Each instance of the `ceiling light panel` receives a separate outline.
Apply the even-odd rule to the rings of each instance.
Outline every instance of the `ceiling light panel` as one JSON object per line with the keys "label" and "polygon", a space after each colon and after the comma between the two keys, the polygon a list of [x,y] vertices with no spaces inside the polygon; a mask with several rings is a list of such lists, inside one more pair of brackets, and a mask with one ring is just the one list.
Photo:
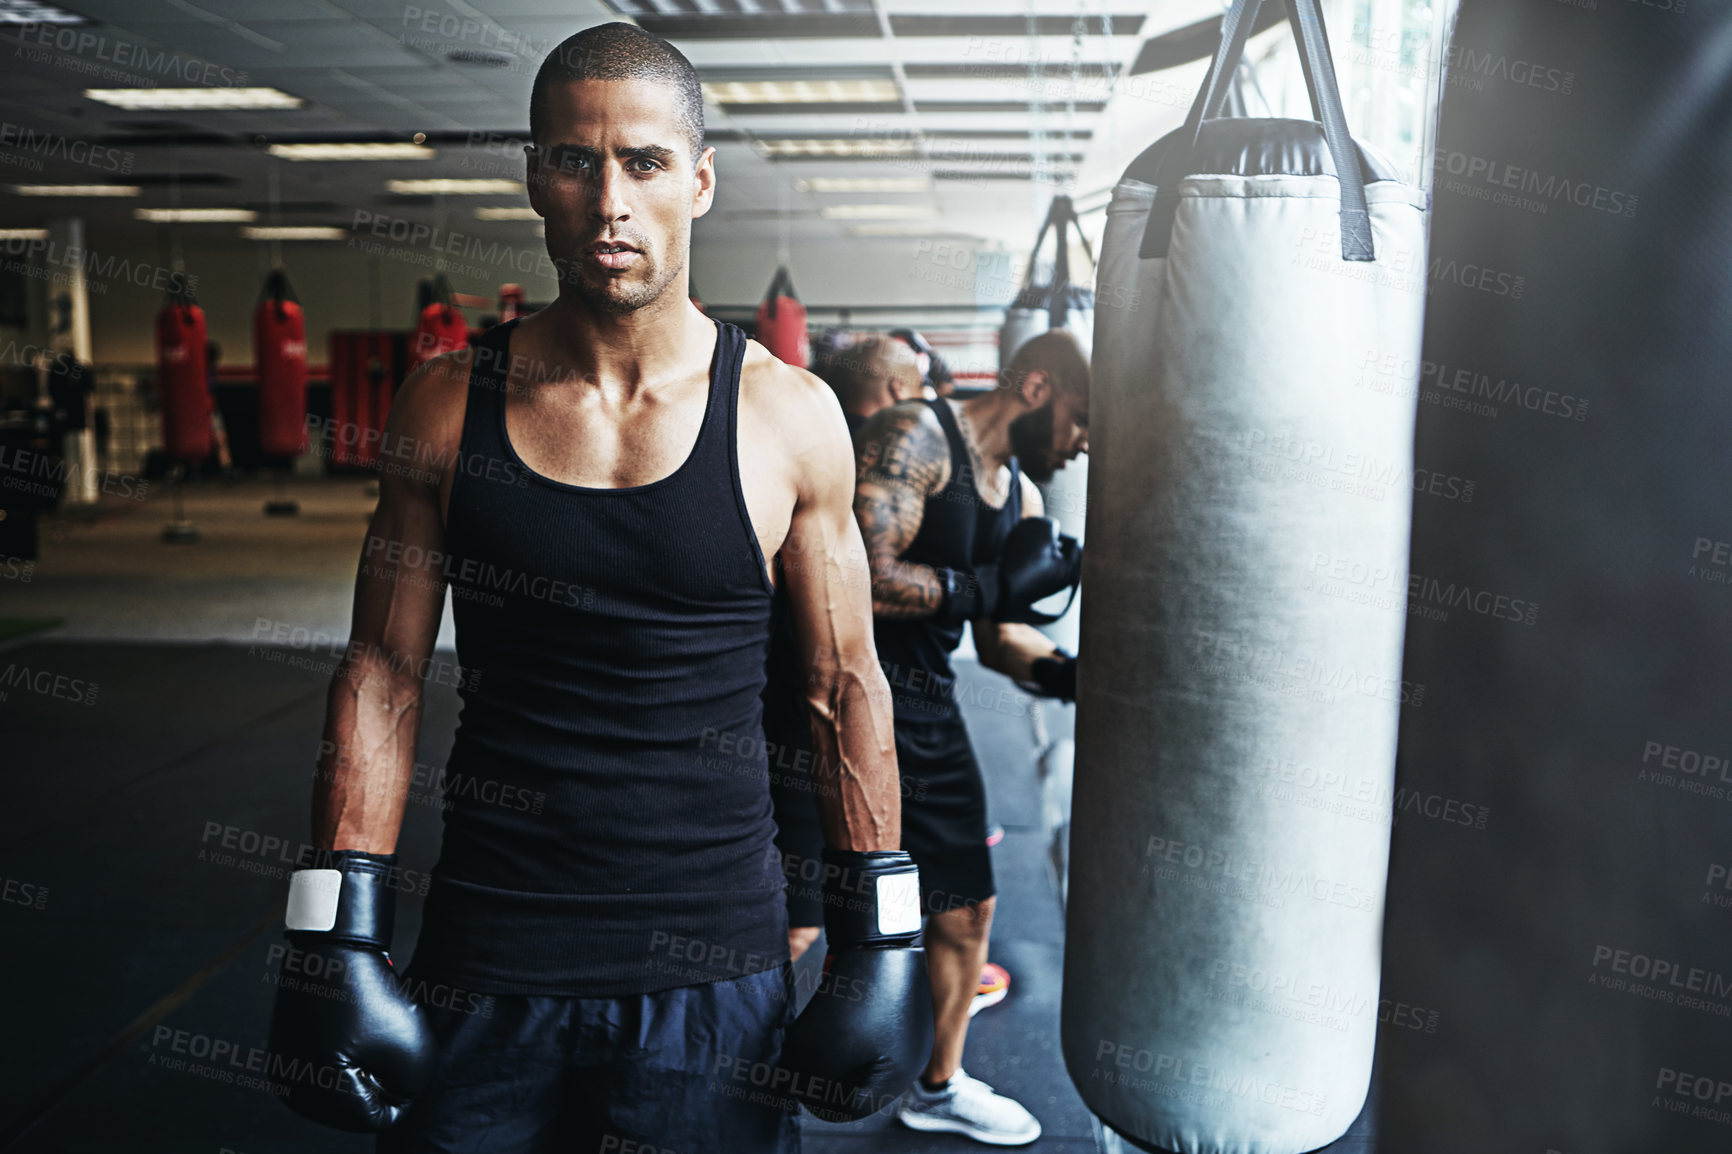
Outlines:
{"label": "ceiling light panel", "polygon": [[521,221],[540,220],[539,216],[532,207],[522,206],[481,206],[474,209],[474,214],[477,219],[485,221]]}
{"label": "ceiling light panel", "polygon": [[785,39],[845,37],[879,39],[882,33],[872,0],[669,0],[605,0],[614,11],[631,18],[642,28],[669,39]]}
{"label": "ceiling light panel", "polygon": [[389,192],[399,195],[501,195],[522,194],[525,188],[521,182],[504,179],[458,179],[434,178],[422,179],[388,180],[386,186]]}
{"label": "ceiling light panel", "polygon": [[702,86],[707,99],[718,105],[861,103],[899,103],[902,97],[894,80],[878,79],[838,79],[795,78],[783,80],[722,81],[706,83]]}
{"label": "ceiling light panel", "polygon": [[142,190],[140,186],[95,184],[39,185],[11,185],[11,191],[18,195],[48,197],[138,197]]}
{"label": "ceiling light panel", "polygon": [[845,230],[848,235],[856,237],[899,237],[945,235],[960,235],[957,230],[934,224],[887,222],[877,222],[850,225]]}
{"label": "ceiling light panel", "polygon": [[765,156],[775,159],[793,159],[839,157],[893,157],[914,155],[915,145],[912,140],[857,138],[790,138],[758,141],[758,146]]}
{"label": "ceiling light panel", "polygon": [[814,177],[796,181],[796,187],[801,191],[819,193],[914,193],[927,191],[931,186],[930,178],[922,176],[912,177]]}
{"label": "ceiling light panel", "polygon": [[889,64],[855,60],[814,64],[777,63],[773,65],[753,64],[697,63],[701,82],[708,84],[736,81],[843,80],[866,79],[893,81],[896,73]]}
{"label": "ceiling light panel", "polygon": [[932,205],[916,204],[884,204],[866,203],[862,204],[844,204],[823,206],[820,211],[823,218],[837,220],[907,220],[931,218],[938,214]]}
{"label": "ceiling light panel", "polygon": [[46,25],[84,25],[92,22],[86,17],[45,3],[39,3],[34,0],[0,0],[0,25],[11,24]]}
{"label": "ceiling light panel", "polygon": [[438,154],[434,148],[425,145],[406,142],[314,142],[310,143],[281,143],[269,145],[268,151],[271,155],[292,161],[362,161],[431,160]]}
{"label": "ceiling light panel", "polygon": [[[887,16],[896,37],[972,37],[991,36],[1020,39],[1025,42],[1030,35],[1069,38],[1074,35],[1079,17],[1067,14],[1021,15],[985,15],[973,13],[936,13],[924,12],[892,12]],[[1111,28],[1113,36],[1137,36],[1146,18],[1140,13],[1120,13],[1112,15]],[[1082,15],[1082,31],[1083,36],[1098,37],[1105,34],[1105,25],[1100,15]]]}
{"label": "ceiling light panel", "polygon": [[126,110],[253,110],[296,109],[305,104],[303,100],[274,88],[258,87],[208,87],[204,88],[154,88],[85,89],[83,94],[90,99]]}
{"label": "ceiling light panel", "polygon": [[266,241],[336,241],[346,239],[349,235],[346,230],[334,227],[298,226],[242,227],[241,234],[248,239]]}
{"label": "ceiling light panel", "polygon": [[244,223],[256,220],[258,213],[252,210],[237,208],[137,208],[133,214],[136,219],[156,223]]}

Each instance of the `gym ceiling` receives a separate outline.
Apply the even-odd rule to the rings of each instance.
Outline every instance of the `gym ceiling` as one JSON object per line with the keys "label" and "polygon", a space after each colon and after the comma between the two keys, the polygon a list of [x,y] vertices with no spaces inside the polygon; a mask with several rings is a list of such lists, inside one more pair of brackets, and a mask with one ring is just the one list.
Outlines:
{"label": "gym ceiling", "polygon": [[700,70],[724,194],[696,234],[785,244],[953,235],[992,247],[1022,248],[1054,190],[1101,201],[1129,156],[1180,120],[1212,42],[1216,0],[1044,0],[1016,5],[982,0],[500,0],[70,0],[64,5],[0,1],[0,229],[39,228],[56,216],[80,215],[94,235],[143,243],[166,223],[162,210],[231,210],[212,220],[179,223],[203,245],[287,238],[345,240],[359,212],[381,213],[483,237],[521,242],[539,232],[520,187],[529,88],[544,53],[580,27],[624,17],[674,41]]}

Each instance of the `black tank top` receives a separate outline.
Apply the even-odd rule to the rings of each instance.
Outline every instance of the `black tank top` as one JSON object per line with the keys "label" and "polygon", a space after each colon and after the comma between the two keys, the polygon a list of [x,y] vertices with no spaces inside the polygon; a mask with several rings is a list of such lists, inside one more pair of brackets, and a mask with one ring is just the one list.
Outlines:
{"label": "black tank top", "polygon": [[595,489],[560,483],[528,470],[507,440],[504,419],[511,322],[488,330],[477,347],[448,515],[446,575],[451,584],[459,661],[467,672],[460,723],[445,775],[445,836],[430,888],[414,970],[483,992],[605,997],[731,979],[779,965],[787,959],[784,884],[775,848],[760,712],[773,595],[744,501],[736,458],[737,404],[745,337],[739,328],[719,322],[707,404],[699,435],[685,462],[663,480],[631,488]]}
{"label": "black tank top", "polygon": [[[951,459],[951,478],[944,488],[926,499],[920,531],[898,559],[908,562],[966,570],[999,560],[1005,538],[1023,514],[1017,458],[1008,461],[1011,478],[1008,497],[1002,507],[994,508],[980,498],[967,448],[950,404],[941,398],[927,401],[945,432]],[[948,658],[961,641],[963,626],[942,628],[931,618],[874,618],[876,649],[892,693],[897,723],[947,719],[955,715],[955,675]]]}

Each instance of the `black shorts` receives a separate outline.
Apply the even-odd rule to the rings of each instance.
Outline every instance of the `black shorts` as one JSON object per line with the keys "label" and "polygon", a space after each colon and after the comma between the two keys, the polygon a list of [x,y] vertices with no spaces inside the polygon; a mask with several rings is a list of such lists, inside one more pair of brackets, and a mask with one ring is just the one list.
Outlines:
{"label": "black shorts", "polygon": [[987,835],[985,784],[960,714],[946,718],[895,722],[895,740],[901,777],[902,845],[919,867],[923,905],[927,914],[940,913],[978,903],[996,894]]}
{"label": "black shorts", "polygon": [[400,1124],[378,1137],[377,1154],[424,1154],[486,1151],[490,1154],[535,1154],[569,1151],[674,1151],[680,1154],[799,1154],[800,1138],[797,1105],[765,1089],[795,1007],[786,965],[741,978],[638,995],[604,998],[503,995],[463,1000],[464,1009],[425,1005],[440,1049],[434,1084],[417,1097]]}

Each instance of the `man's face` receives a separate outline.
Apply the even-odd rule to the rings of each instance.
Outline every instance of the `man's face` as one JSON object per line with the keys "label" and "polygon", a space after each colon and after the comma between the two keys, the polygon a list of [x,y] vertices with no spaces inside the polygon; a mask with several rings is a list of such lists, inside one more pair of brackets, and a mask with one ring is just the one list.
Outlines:
{"label": "man's face", "polygon": [[546,126],[529,157],[528,184],[531,203],[545,221],[547,250],[564,284],[590,309],[618,314],[631,313],[660,298],[686,267],[692,220],[708,211],[714,191],[713,150],[706,149],[694,165],[688,138],[681,128],[673,86],[646,80],[584,80],[550,84],[546,91]]}
{"label": "man's face", "polygon": [[1056,472],[1088,449],[1088,398],[1052,388],[1049,379],[1044,402],[1015,420],[1010,427],[1012,446],[1023,472],[1039,484],[1050,481]]}

